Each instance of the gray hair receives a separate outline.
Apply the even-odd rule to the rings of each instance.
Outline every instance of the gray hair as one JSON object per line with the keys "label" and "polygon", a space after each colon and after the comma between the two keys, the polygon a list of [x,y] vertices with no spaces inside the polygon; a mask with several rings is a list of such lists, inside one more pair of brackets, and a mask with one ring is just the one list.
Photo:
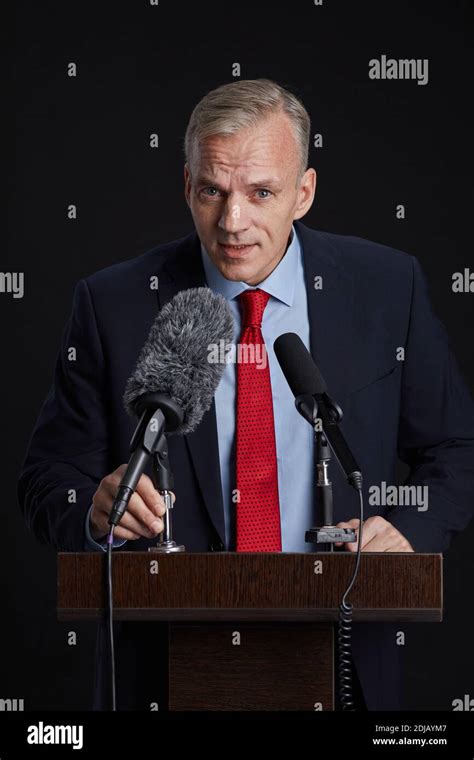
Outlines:
{"label": "gray hair", "polygon": [[253,80],[240,80],[222,85],[206,94],[198,103],[192,112],[185,135],[184,148],[186,160],[189,166],[195,145],[208,137],[219,135],[232,135],[243,128],[256,126],[260,121],[272,113],[283,111],[290,118],[300,155],[300,170],[298,176],[298,182],[307,169],[310,134],[310,118],[302,102],[292,93],[271,80],[262,78]]}

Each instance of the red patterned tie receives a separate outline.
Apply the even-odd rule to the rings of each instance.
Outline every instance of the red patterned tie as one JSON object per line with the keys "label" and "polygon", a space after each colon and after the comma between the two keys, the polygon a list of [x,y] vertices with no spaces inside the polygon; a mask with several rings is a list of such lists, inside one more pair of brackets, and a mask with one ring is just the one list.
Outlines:
{"label": "red patterned tie", "polygon": [[238,499],[236,506],[236,552],[260,552],[281,551],[281,533],[274,420],[270,373],[261,326],[263,313],[270,295],[262,290],[245,290],[239,297],[242,319],[242,328],[237,366],[236,481]]}

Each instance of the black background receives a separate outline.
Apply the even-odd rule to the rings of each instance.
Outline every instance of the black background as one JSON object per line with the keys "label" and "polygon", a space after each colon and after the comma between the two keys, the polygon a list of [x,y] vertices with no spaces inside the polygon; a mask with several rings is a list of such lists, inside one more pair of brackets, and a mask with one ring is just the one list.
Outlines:
{"label": "black background", "polygon": [[[106,266],[138,255],[153,246],[187,234],[194,226],[183,196],[183,137],[191,109],[207,91],[232,79],[232,64],[239,62],[243,80],[268,76],[302,97],[312,119],[312,133],[323,133],[324,148],[310,150],[310,163],[319,173],[314,207],[303,221],[311,227],[375,240],[416,255],[426,273],[435,310],[448,329],[454,351],[471,389],[474,384],[474,357],[472,352],[473,294],[453,294],[452,273],[474,265],[471,240],[472,182],[470,102],[472,98],[471,39],[474,31],[468,1],[432,2],[340,2],[324,0],[322,8],[309,1],[270,3],[160,1],[157,8],[145,0],[91,3],[57,2],[18,2],[7,32],[7,56],[2,70],[9,91],[2,98],[8,198],[0,270],[26,273],[23,300],[0,292],[2,336],[2,593],[0,698],[25,699],[25,709],[88,709],[91,698],[94,626],[56,622],[56,553],[51,547],[39,545],[26,528],[16,500],[16,480],[31,430],[49,386],[63,326],[69,313],[76,280]],[[409,709],[451,710],[452,700],[474,695],[473,614],[472,595],[474,530],[472,526],[454,540],[445,562],[445,623],[399,626],[405,633],[405,706]],[[394,58],[429,58],[429,83],[424,87],[413,81],[371,81],[367,62],[384,54]],[[67,204],[77,204],[78,220],[67,220]],[[396,204],[406,205],[406,220],[396,220]],[[159,133],[159,149],[149,148],[149,134]],[[77,646],[67,646],[68,630],[77,631]],[[78,64],[77,78],[66,76],[69,62]]]}

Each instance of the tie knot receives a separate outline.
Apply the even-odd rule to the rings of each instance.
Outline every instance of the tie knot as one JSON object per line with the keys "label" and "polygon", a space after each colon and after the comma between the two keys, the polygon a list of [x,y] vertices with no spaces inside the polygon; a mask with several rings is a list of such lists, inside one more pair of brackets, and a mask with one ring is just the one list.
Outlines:
{"label": "tie knot", "polygon": [[262,319],[265,308],[270,297],[270,294],[260,289],[248,289],[239,294],[239,301],[241,309],[242,321],[242,328],[253,327],[261,328]]}

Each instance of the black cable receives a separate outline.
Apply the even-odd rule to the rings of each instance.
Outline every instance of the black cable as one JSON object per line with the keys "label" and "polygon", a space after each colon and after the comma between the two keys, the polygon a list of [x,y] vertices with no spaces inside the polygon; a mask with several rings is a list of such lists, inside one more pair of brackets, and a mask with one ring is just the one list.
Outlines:
{"label": "black cable", "polygon": [[353,695],[352,670],[351,640],[352,634],[352,616],[353,608],[351,603],[346,600],[356,579],[360,564],[364,512],[363,507],[362,478],[357,479],[356,487],[358,488],[360,506],[360,518],[355,567],[349,584],[343,596],[339,611],[338,642],[338,655],[339,697],[343,711],[356,710]]}
{"label": "black cable", "polygon": [[110,669],[111,706],[111,710],[116,712],[116,698],[115,675],[114,635],[113,626],[113,597],[112,574],[112,556],[114,525],[111,525],[107,539],[107,610],[108,632],[109,643]]}

